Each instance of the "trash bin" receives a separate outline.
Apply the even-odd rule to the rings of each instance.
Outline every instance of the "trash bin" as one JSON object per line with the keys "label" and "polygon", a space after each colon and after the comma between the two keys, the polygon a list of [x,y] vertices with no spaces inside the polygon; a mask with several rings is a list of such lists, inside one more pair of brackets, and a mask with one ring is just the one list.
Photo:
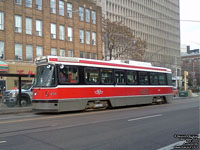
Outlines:
{"label": "trash bin", "polygon": [[179,97],[188,97],[188,91],[179,91]]}

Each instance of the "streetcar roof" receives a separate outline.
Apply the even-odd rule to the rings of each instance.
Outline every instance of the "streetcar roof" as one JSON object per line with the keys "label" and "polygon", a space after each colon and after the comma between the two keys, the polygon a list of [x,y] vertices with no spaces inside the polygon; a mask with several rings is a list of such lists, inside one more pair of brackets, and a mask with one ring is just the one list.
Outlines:
{"label": "streetcar roof", "polygon": [[133,61],[127,60],[129,61],[115,60],[108,61],[89,59],[73,57],[52,56],[51,56],[44,56],[36,58],[36,63],[39,65],[44,63],[59,64],[67,64],[74,65],[78,63],[78,65],[82,66],[101,67],[111,68],[118,69],[132,69],[146,71],[165,72],[171,73],[171,69],[160,67],[156,67],[151,65],[151,63],[135,61]]}

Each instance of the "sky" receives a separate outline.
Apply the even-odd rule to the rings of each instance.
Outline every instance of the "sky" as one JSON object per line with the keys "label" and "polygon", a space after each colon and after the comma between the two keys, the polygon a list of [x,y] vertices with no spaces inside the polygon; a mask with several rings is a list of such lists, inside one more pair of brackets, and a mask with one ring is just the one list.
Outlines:
{"label": "sky", "polygon": [[[186,46],[186,45],[190,45],[191,47],[191,49],[200,49],[200,0],[180,0],[180,13],[181,37],[181,46],[183,50],[183,45]],[[185,20],[192,20],[190,21],[183,21]]]}

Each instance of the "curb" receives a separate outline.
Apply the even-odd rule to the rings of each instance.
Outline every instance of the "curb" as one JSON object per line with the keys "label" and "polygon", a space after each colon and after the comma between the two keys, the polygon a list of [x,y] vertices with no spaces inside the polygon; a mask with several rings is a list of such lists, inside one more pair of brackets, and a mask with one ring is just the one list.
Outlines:
{"label": "curb", "polygon": [[174,100],[185,99],[190,99],[194,98],[199,97],[198,94],[197,96],[193,96],[181,97],[175,97],[171,98]]}
{"label": "curb", "polygon": [[3,114],[10,114],[25,113],[32,112],[32,107],[23,107],[19,108],[21,107],[15,108],[1,108],[0,106],[0,115]]}

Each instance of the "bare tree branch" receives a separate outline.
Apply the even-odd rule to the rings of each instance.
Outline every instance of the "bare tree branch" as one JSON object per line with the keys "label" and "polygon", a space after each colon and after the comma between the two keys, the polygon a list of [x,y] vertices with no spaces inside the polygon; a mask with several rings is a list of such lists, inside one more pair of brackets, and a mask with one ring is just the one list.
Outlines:
{"label": "bare tree branch", "polygon": [[104,58],[107,59],[111,60],[112,59],[122,59],[139,60],[143,60],[146,47],[146,42],[135,36],[133,30],[124,25],[120,22],[112,22],[108,19],[103,19],[103,24],[102,22],[103,30],[103,38],[102,38],[105,45],[105,50],[106,52]]}

